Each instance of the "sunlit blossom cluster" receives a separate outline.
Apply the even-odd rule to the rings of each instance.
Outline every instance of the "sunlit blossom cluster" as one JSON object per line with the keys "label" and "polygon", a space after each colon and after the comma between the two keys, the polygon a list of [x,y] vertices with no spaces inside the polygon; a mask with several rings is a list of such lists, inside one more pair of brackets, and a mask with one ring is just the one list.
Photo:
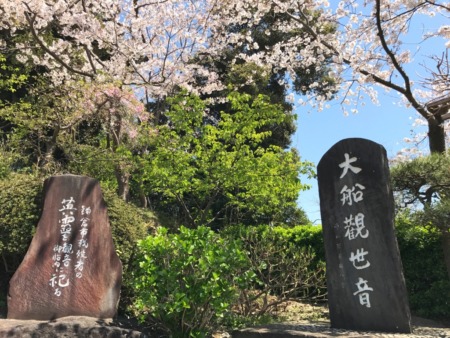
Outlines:
{"label": "sunlit blossom cluster", "polygon": [[[21,50],[20,61],[27,61],[47,67],[57,82],[76,76],[82,76],[93,79],[100,78],[105,74],[114,79],[125,83],[149,87],[153,96],[162,95],[172,87],[184,83],[192,70],[187,67],[187,63],[193,54],[205,48],[209,24],[209,13],[215,5],[209,1],[195,1],[189,2],[176,0],[154,1],[145,0],[133,1],[53,0],[49,1],[29,0],[25,1],[0,1],[0,29],[7,29],[14,35],[26,29],[34,38],[17,46]],[[57,24],[60,30],[58,38],[54,36],[49,41],[49,32],[52,24]],[[109,56],[101,57],[97,51],[102,50]],[[44,53],[35,53],[39,49]]]}

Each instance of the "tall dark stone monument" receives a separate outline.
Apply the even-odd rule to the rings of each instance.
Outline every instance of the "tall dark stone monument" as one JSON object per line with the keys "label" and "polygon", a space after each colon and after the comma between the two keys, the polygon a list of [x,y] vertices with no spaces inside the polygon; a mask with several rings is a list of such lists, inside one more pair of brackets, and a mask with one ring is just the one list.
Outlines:
{"label": "tall dark stone monument", "polygon": [[381,145],[365,139],[353,138],[343,140],[334,145],[322,158],[318,166],[318,177],[321,213],[326,254],[328,294],[331,326],[336,328],[406,333],[411,332],[410,315],[400,256],[394,230],[394,203],[390,184],[388,163],[385,149]]}
{"label": "tall dark stone monument", "polygon": [[48,320],[68,316],[86,316],[100,318],[111,318],[116,314],[120,291],[122,272],[122,265],[116,253],[112,239],[107,212],[98,181],[91,178],[71,175],[49,177],[44,184],[44,202],[42,214],[32,241],[25,257],[10,282],[8,297],[8,319],[25,319]]}

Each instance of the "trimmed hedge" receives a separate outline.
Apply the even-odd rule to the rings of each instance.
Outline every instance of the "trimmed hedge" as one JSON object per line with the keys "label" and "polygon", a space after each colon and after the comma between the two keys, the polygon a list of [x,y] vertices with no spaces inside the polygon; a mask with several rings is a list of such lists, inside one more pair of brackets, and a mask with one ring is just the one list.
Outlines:
{"label": "trimmed hedge", "polygon": [[442,235],[435,227],[415,225],[406,217],[399,217],[397,220],[397,239],[402,259],[403,268],[408,294],[411,312],[416,315],[434,319],[444,319],[448,320],[450,317],[450,282],[448,278],[444,260],[441,240]]}
{"label": "trimmed hedge", "polygon": [[27,250],[32,238],[41,213],[42,188],[43,182],[34,176],[22,174],[11,174],[0,181],[0,254],[3,260],[3,267],[7,272],[12,273],[16,270]]}
{"label": "trimmed hedge", "polygon": [[[450,316],[450,283],[448,279],[442,251],[441,234],[435,227],[429,226],[416,225],[407,217],[399,217],[396,221],[396,233],[403,266],[403,270],[407,288],[411,312],[415,315],[427,318],[448,320]],[[320,267],[325,261],[325,256],[321,226],[297,226],[292,228],[260,226],[258,227],[236,227],[226,230],[227,235],[231,234],[248,244],[246,250],[250,252],[249,238],[259,238],[269,250],[271,246],[280,247],[285,246],[286,250],[291,250],[288,245],[293,244],[295,248],[312,250],[314,254],[309,269]],[[309,289],[307,294],[314,296],[313,289]],[[318,295],[323,294],[323,290],[316,290]]]}

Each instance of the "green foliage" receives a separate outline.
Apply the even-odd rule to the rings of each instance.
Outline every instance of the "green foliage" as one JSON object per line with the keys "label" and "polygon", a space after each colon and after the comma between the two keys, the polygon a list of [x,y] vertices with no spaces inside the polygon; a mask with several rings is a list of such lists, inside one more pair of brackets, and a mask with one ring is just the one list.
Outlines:
{"label": "green foliage", "polygon": [[6,301],[9,280],[21,262],[31,241],[36,226],[40,215],[40,193],[42,189],[42,181],[33,176],[21,174],[11,174],[6,177],[1,177],[0,182],[0,256],[2,264],[0,264],[0,314],[7,309],[1,303]]}
{"label": "green foliage", "polygon": [[77,144],[79,145],[66,146],[66,150],[69,155],[70,159],[69,163],[67,165],[67,170],[73,174],[84,175],[98,179],[102,184],[102,188],[109,190],[116,191],[118,186],[115,174],[115,164],[119,158],[115,158],[114,153],[107,150],[102,147],[91,145]]}
{"label": "green foliage", "polygon": [[131,259],[135,253],[138,241],[148,236],[155,229],[158,222],[154,214],[148,210],[136,207],[135,205],[125,202],[117,196],[115,192],[106,188],[102,188],[103,195],[108,208],[108,214],[115,246],[117,252],[123,264],[125,265],[129,264]]}
{"label": "green foliage", "polygon": [[[25,84],[28,78],[28,75],[22,72],[22,68],[16,65],[12,66],[14,65],[9,64],[7,59],[4,55],[0,53],[0,91],[7,91],[12,93],[16,92],[19,88]],[[0,104],[2,103],[0,99]]]}
{"label": "green foliage", "polygon": [[418,203],[425,206],[430,206],[435,202],[439,200],[450,200],[450,156],[447,154],[434,154],[424,157],[420,157],[408,162],[402,163],[397,165],[391,170],[391,174],[394,190],[402,193],[402,201],[404,205],[414,205]]}
{"label": "green foliage", "polygon": [[160,228],[155,236],[149,237],[139,243],[140,254],[137,259],[139,266],[136,270],[134,283],[136,296],[135,308],[141,320],[155,319],[161,324],[175,337],[200,337],[206,335],[230,309],[238,293],[238,288],[243,288],[252,277],[248,270],[248,262],[238,242],[221,238],[209,229],[202,226],[192,231],[181,226],[179,233],[169,234],[165,228]]}
{"label": "green foliage", "polygon": [[103,196],[107,205],[112,235],[116,251],[120,258],[123,266],[123,276],[119,309],[121,311],[126,311],[128,307],[132,302],[132,298],[134,297],[132,281],[133,267],[133,262],[137,249],[137,245],[138,241],[148,236],[156,228],[157,220],[153,213],[148,210],[139,208],[132,204],[125,202],[117,196],[114,190],[102,187]]}
{"label": "green foliage", "polygon": [[[22,155],[24,166],[35,169],[39,167],[45,169],[45,174],[59,172],[61,164],[57,152],[62,153],[63,143],[71,138],[72,126],[80,120],[79,116],[75,116],[74,108],[75,102],[80,101],[80,89],[75,85],[71,86],[67,84],[64,86],[52,87],[44,76],[34,76],[29,78],[25,86],[27,90],[20,90],[20,96],[13,99],[7,99],[0,106],[0,124],[2,128],[0,136],[4,139],[4,146],[11,152],[17,151]],[[6,92],[0,90],[0,97]]]}
{"label": "green foliage", "polygon": [[316,301],[325,299],[326,291],[325,267],[321,227],[311,226],[297,226],[292,228],[263,226],[253,227],[236,226],[225,229],[222,235],[241,240],[251,264],[251,268],[256,276],[256,283],[253,289],[247,289],[241,290],[241,296],[237,305],[242,316],[247,317],[262,317],[275,311],[280,304],[289,301]]}
{"label": "green foliage", "polygon": [[6,178],[9,174],[13,173],[14,169],[15,169],[20,166],[20,163],[22,159],[21,155],[19,153],[6,150],[3,146],[0,146],[0,179],[2,179]]}
{"label": "green foliage", "polygon": [[450,318],[450,282],[448,279],[442,251],[441,247],[442,235],[435,227],[418,225],[412,217],[403,213],[397,219],[397,238],[402,259],[403,267],[408,293],[411,311],[417,315],[435,319],[446,319]]}
{"label": "green foliage", "polygon": [[42,181],[32,175],[18,174],[12,174],[0,180],[0,218],[0,254],[11,259],[8,269],[15,269],[24,255],[30,243],[40,216],[40,209],[42,186]]}
{"label": "green foliage", "polygon": [[228,98],[233,109],[233,115],[222,111],[219,122],[213,124],[204,122],[205,104],[200,98],[183,93],[170,100],[171,108],[167,115],[171,124],[161,127],[155,148],[149,155],[145,179],[147,192],[160,193],[166,200],[177,204],[182,213],[180,219],[190,226],[205,225],[220,227],[227,223],[264,221],[268,222],[280,219],[286,209],[295,206],[299,191],[307,188],[297,179],[300,173],[312,173],[311,164],[300,162],[298,154],[294,150],[286,151],[277,146],[261,147],[262,142],[272,133],[262,127],[284,120],[284,114],[278,105],[271,104],[266,96],[260,95],[254,99],[247,95],[234,92]]}
{"label": "green foliage", "polygon": [[437,243],[438,247],[441,247],[447,272],[448,279],[450,279],[450,153],[444,154],[434,153],[429,156],[417,158],[409,162],[400,164],[394,167],[392,171],[392,178],[394,189],[404,206],[410,207],[414,212],[414,220],[415,224],[424,224],[435,227],[441,232],[442,240],[442,244]]}

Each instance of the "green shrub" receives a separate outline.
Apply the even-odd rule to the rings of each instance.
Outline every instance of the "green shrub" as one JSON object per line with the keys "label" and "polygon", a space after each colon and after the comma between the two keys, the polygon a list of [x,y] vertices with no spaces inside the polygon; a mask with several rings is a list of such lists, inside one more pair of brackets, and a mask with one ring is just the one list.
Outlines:
{"label": "green shrub", "polygon": [[251,267],[256,276],[256,283],[252,289],[241,290],[241,295],[237,307],[241,315],[245,317],[262,317],[276,311],[281,304],[290,301],[311,301],[324,300],[326,293],[325,264],[323,254],[323,241],[320,227],[306,226],[298,226],[294,228],[262,226],[255,227],[235,226],[225,230],[222,234],[242,241],[245,250],[251,263]]}
{"label": "green shrub", "polygon": [[102,191],[104,199],[107,205],[111,229],[112,234],[116,250],[124,266],[124,271],[126,270],[136,250],[138,241],[146,237],[155,230],[158,222],[156,216],[148,210],[140,208],[119,198],[115,192],[109,189],[102,187]]}
{"label": "green shrub", "polygon": [[11,174],[0,181],[0,253],[2,256],[5,270],[11,273],[17,268],[26,252],[30,243],[40,216],[41,204],[42,182],[41,180],[31,175],[19,174]]}
{"label": "green shrub", "polygon": [[140,253],[137,262],[139,266],[135,271],[135,277],[134,281],[136,297],[134,308],[141,321],[155,321],[163,326],[172,337],[200,337],[204,336],[215,327],[223,316],[228,313],[238,294],[238,290],[244,288],[253,275],[249,270],[248,261],[238,241],[222,238],[208,228],[200,227],[193,231],[181,226],[179,233],[171,234],[164,228],[160,228],[155,236],[147,238],[139,243]]}
{"label": "green shrub", "polygon": [[33,176],[21,174],[11,174],[4,178],[0,179],[0,256],[1,260],[0,269],[0,316],[6,313],[6,298],[9,281],[22,260],[31,241],[40,213],[40,195],[42,188],[42,181]]}
{"label": "green shrub", "polygon": [[450,286],[444,261],[441,240],[441,234],[436,227],[416,225],[409,217],[403,215],[397,219],[397,225],[396,229],[399,248],[401,254],[404,273],[408,294],[411,312],[416,315],[434,319],[446,319],[450,318]]}
{"label": "green shrub", "polygon": [[134,297],[132,283],[132,264],[137,248],[138,241],[146,237],[156,229],[157,220],[153,213],[126,202],[119,198],[115,192],[106,188],[102,188],[103,197],[107,205],[112,235],[116,251],[120,258],[123,266],[123,276],[119,309],[121,312],[126,311],[132,302],[132,298]]}

